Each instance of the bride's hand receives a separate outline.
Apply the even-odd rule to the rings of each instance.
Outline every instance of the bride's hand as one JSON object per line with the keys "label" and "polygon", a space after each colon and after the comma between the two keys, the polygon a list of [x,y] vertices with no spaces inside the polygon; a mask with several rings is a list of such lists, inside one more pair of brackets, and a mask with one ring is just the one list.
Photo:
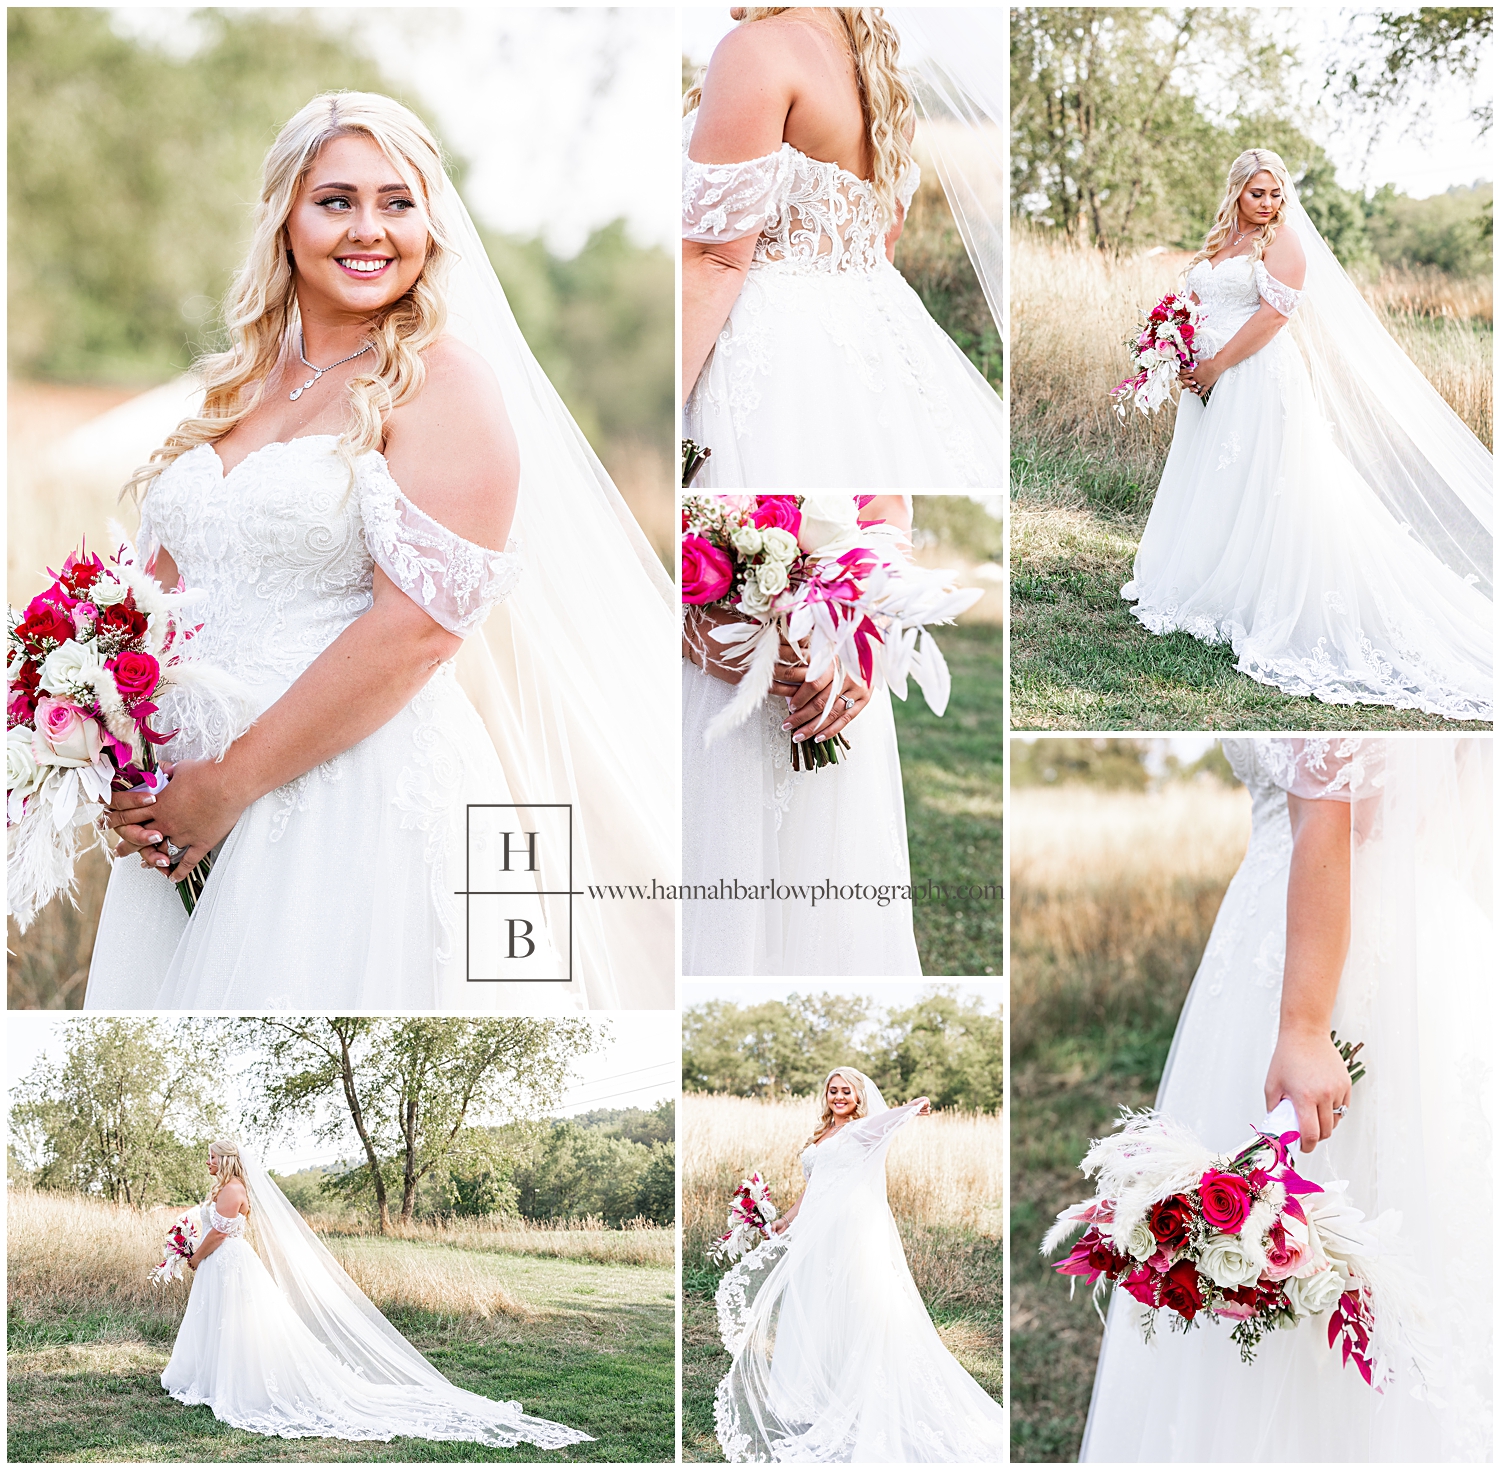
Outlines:
{"label": "bride's hand", "polygon": [[917,1109],[915,1115],[919,1117],[929,1116],[932,1111],[930,1101],[925,1097],[916,1100],[921,1104]]}
{"label": "bride's hand", "polygon": [[1282,1028],[1265,1082],[1264,1099],[1268,1113],[1285,1097],[1291,1100],[1296,1110],[1301,1136],[1300,1150],[1306,1154],[1331,1135],[1341,1118],[1333,1109],[1349,1106],[1352,1084],[1347,1066],[1327,1031],[1317,1032],[1291,1031]]}
{"label": "bride's hand", "polygon": [[1197,363],[1190,373],[1183,375],[1186,385],[1200,397],[1205,396],[1212,388],[1222,374],[1223,369],[1216,365],[1216,358],[1208,358]]}
{"label": "bride's hand", "polygon": [[784,1232],[788,1227],[790,1223],[790,1216],[783,1215],[770,1223],[769,1228],[772,1233],[778,1235]]}
{"label": "bride's hand", "polygon": [[[738,685],[745,672],[745,662],[728,659],[730,648],[712,637],[711,629],[735,623],[755,621],[728,608],[691,606],[686,611],[682,641],[683,654],[697,667],[722,682]],[[778,664],[778,676],[782,668]]]}
{"label": "bride's hand", "polygon": [[870,701],[870,690],[847,672],[835,701],[835,709],[825,723],[818,724],[835,682],[831,669],[820,681],[804,680],[802,687],[789,701],[788,714],[782,726],[797,741],[831,739],[853,720]]}
{"label": "bride's hand", "polygon": [[167,874],[174,883],[184,880],[209,851],[227,836],[243,811],[243,804],[225,788],[221,766],[212,761],[186,760],[166,768],[172,780],[151,804],[131,807],[114,806],[107,816],[108,825],[122,833],[133,847],[157,832],[183,851],[172,861],[164,848],[145,856],[148,864]]}

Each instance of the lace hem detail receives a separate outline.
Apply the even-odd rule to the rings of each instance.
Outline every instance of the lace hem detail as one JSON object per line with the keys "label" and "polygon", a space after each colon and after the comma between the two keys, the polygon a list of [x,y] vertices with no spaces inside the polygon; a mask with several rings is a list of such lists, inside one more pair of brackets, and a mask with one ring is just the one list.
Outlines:
{"label": "lace hem detail", "polygon": [[514,590],[523,570],[519,542],[513,537],[503,553],[485,548],[456,535],[415,505],[400,489],[377,454],[362,462],[361,509],[365,544],[372,558],[401,590],[446,630],[465,638],[478,630],[490,611]]}
{"label": "lace hem detail", "polygon": [[716,1311],[721,1341],[732,1357],[737,1355],[743,1343],[747,1327],[746,1319],[749,1305],[760,1282],[754,1279],[757,1274],[769,1272],[778,1262],[787,1247],[785,1235],[772,1237],[746,1254],[727,1271],[721,1279],[715,1294]]}
{"label": "lace hem detail", "polygon": [[1302,293],[1284,284],[1271,275],[1261,260],[1256,260],[1253,265],[1254,280],[1261,298],[1285,317],[1291,317],[1299,306]]}

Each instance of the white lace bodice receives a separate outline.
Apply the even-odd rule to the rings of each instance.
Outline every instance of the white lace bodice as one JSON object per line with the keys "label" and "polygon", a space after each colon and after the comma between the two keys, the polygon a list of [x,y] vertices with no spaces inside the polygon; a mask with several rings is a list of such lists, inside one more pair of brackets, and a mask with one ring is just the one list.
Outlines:
{"label": "white lace bodice", "polygon": [[[726,164],[703,164],[689,158],[688,149],[697,115],[695,110],[682,120],[682,238],[708,244],[758,235],[751,269],[770,267],[804,273],[871,272],[886,262],[884,241],[888,232],[871,185],[841,166],[812,158],[786,143],[775,153],[760,158]],[[913,163],[899,181],[897,192],[903,210],[908,207],[920,180],[920,171]]]}
{"label": "white lace bodice", "polygon": [[1270,275],[1263,262],[1242,254],[1222,261],[1215,266],[1204,260],[1193,266],[1186,278],[1187,287],[1196,295],[1203,308],[1199,355],[1208,356],[1220,349],[1256,311],[1262,299],[1285,316],[1290,317],[1296,311],[1301,294]]}
{"label": "white lace bodice", "polygon": [[[150,487],[142,506],[139,550],[144,558],[165,547],[189,587],[203,594],[194,612],[204,625],[193,646],[200,657],[234,674],[267,701],[276,698],[343,630],[373,604],[373,569],[376,564],[438,623],[462,637],[477,631],[490,609],[512,591],[522,571],[518,542],[501,554],[469,543],[426,515],[401,492],[379,452],[359,459],[353,488],[333,435],[315,435],[263,446],[226,473],[212,445],[200,445],[171,463]],[[182,724],[188,745],[220,748],[237,733],[196,728],[190,709],[175,706],[164,713],[172,724]]]}
{"label": "white lace bodice", "polygon": [[804,1150],[801,1156],[801,1164],[804,1180],[810,1179],[812,1174],[817,1152],[817,1145],[809,1144]]}

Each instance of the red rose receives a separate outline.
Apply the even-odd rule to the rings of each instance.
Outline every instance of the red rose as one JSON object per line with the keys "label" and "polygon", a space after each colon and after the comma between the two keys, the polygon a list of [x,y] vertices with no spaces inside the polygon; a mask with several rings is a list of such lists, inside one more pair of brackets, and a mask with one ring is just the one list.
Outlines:
{"label": "red rose", "polygon": [[1190,1261],[1179,1261],[1168,1270],[1160,1280],[1160,1300],[1162,1305],[1175,1311],[1190,1322],[1203,1305],[1203,1297],[1196,1268]]}
{"label": "red rose", "polygon": [[106,667],[112,671],[116,685],[122,697],[128,701],[150,694],[155,690],[160,676],[159,661],[153,656],[144,652],[127,651],[106,662]]}
{"label": "red rose", "polygon": [[67,571],[65,579],[76,593],[81,594],[91,587],[102,573],[102,566],[96,558],[85,562],[79,562]]}
{"label": "red rose", "polygon": [[1149,1215],[1149,1222],[1154,1238],[1167,1250],[1178,1251],[1185,1247],[1189,1238],[1193,1214],[1191,1202],[1186,1196],[1179,1194],[1158,1202],[1152,1206]]}
{"label": "red rose", "polygon": [[752,524],[759,529],[778,528],[786,530],[794,536],[800,535],[801,513],[793,496],[759,496],[752,517]]}
{"label": "red rose", "polygon": [[718,601],[728,590],[733,580],[732,565],[726,553],[701,536],[691,535],[682,540],[682,599],[684,603],[701,605]]}
{"label": "red rose", "polygon": [[1240,1176],[1211,1169],[1203,1174],[1199,1188],[1203,1219],[1216,1229],[1231,1234],[1239,1233],[1252,1206],[1252,1193],[1246,1181]]}
{"label": "red rose", "polygon": [[74,636],[74,626],[66,611],[54,603],[37,598],[28,606],[26,618],[16,627],[16,634],[27,647],[41,651],[51,646],[66,642]]}
{"label": "red rose", "polygon": [[1091,1227],[1078,1240],[1069,1256],[1055,1268],[1059,1273],[1083,1277],[1091,1286],[1102,1274],[1112,1280],[1129,1264],[1128,1259],[1115,1251],[1095,1228]]}
{"label": "red rose", "polygon": [[1147,1307],[1154,1310],[1158,1305],[1158,1291],[1162,1278],[1147,1265],[1142,1265],[1132,1272],[1122,1283],[1126,1292]]}
{"label": "red rose", "polygon": [[142,636],[148,628],[148,619],[141,611],[122,602],[102,610],[97,621],[99,637],[122,637],[126,639]]}

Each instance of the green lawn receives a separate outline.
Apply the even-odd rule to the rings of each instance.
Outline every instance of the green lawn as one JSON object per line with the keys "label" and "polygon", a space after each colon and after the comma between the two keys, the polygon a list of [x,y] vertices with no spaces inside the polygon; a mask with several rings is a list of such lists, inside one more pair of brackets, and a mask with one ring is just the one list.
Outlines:
{"label": "green lawn", "polygon": [[934,717],[914,685],[909,685],[907,700],[893,699],[902,768],[912,881],[981,887],[994,884],[994,896],[945,901],[914,900],[914,926],[924,975],[1000,975],[1003,970],[1001,883],[1004,629],[997,625],[969,624],[940,629],[937,636],[954,680],[949,705],[943,718]]}
{"label": "green lawn", "polygon": [[[455,1384],[488,1397],[520,1400],[526,1411],[595,1434],[595,1441],[548,1453],[524,1445],[512,1450],[407,1439],[386,1443],[269,1439],[227,1427],[205,1407],[186,1408],[166,1396],[158,1383],[176,1331],[175,1317],[132,1309],[98,1309],[67,1316],[38,1303],[12,1303],[8,1323],[8,1457],[10,1461],[228,1461],[251,1460],[394,1462],[473,1460],[663,1462],[674,1460],[674,1273],[670,1268],[602,1265],[586,1262],[487,1253],[498,1284],[532,1310],[529,1320],[408,1310],[387,1312],[394,1325]],[[369,1248],[441,1252],[450,1247],[375,1240]]]}
{"label": "green lawn", "polygon": [[1012,452],[1011,691],[1012,727],[1018,730],[1401,729],[1490,729],[1487,724],[1448,721],[1419,712],[1364,705],[1350,708],[1285,695],[1234,670],[1234,653],[1227,645],[1209,646],[1184,633],[1156,636],[1136,622],[1118,591],[1130,578],[1134,553],[1148,513],[1154,479],[1146,467],[1092,463],[1085,454],[1016,439]]}
{"label": "green lawn", "polygon": [[[1000,1240],[973,1232],[932,1226],[927,1230],[943,1237],[942,1246],[951,1268],[942,1294],[924,1293],[924,1303],[949,1349],[986,1392],[1001,1402],[1004,1332],[1002,1301],[1003,1248]],[[719,1339],[713,1295],[722,1271],[700,1262],[693,1269],[685,1259],[682,1307],[682,1441],[684,1462],[724,1461],[714,1430],[714,1391],[731,1363]],[[902,1225],[903,1238],[914,1237],[917,1227]],[[909,1253],[916,1242],[908,1238]]]}

